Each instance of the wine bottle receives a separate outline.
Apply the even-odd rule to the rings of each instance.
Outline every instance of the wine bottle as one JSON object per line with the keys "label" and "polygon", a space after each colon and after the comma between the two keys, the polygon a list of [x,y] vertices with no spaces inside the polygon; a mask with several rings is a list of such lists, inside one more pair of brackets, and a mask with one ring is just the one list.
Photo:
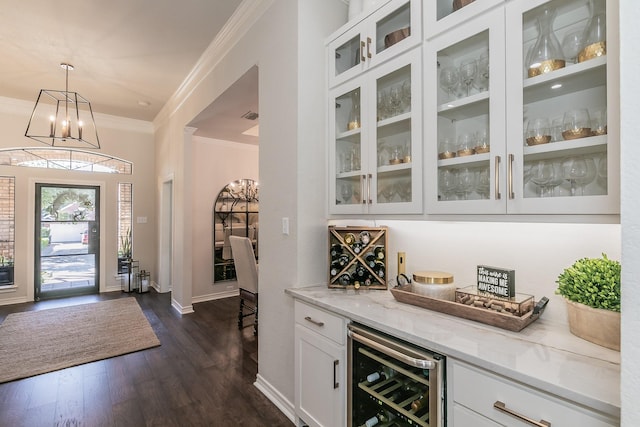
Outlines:
{"label": "wine bottle", "polygon": [[355,269],[355,278],[361,282],[364,282],[366,278],[366,271],[365,267],[361,264],[358,263],[358,264]]}
{"label": "wine bottle", "polygon": [[429,403],[429,394],[428,390],[418,399],[414,400],[411,404],[411,408],[414,414],[415,413],[417,412],[424,407],[427,407]]}
{"label": "wine bottle", "polygon": [[346,233],[344,237],[344,241],[347,245],[351,246],[356,242],[356,238],[354,234],[352,233]]}
{"label": "wine bottle", "polygon": [[363,230],[365,231],[360,232],[359,237],[360,242],[365,246],[368,245],[371,240],[371,236],[369,232],[370,231]]}
{"label": "wine bottle", "polygon": [[374,270],[376,274],[379,278],[385,278],[386,270],[384,263],[380,261],[376,261],[375,265]]}
{"label": "wine bottle", "polygon": [[395,419],[395,415],[385,410],[380,410],[376,415],[366,420],[364,424],[360,427],[373,427],[381,423],[387,423]]}
{"label": "wine bottle", "polygon": [[339,265],[342,267],[345,267],[349,262],[349,256],[346,254],[340,254],[338,258]]}
{"label": "wine bottle", "polygon": [[332,244],[331,246],[330,255],[332,260],[336,259],[340,256],[339,255],[343,253],[343,246],[340,244]]}
{"label": "wine bottle", "polygon": [[366,379],[369,383],[373,383],[381,380],[385,380],[391,378],[397,373],[392,369],[386,366],[385,365],[382,369],[371,373],[367,375]]}
{"label": "wine bottle", "polygon": [[339,260],[335,260],[331,262],[330,271],[330,276],[333,277],[337,275],[342,269],[342,267],[340,264]]}
{"label": "wine bottle", "polygon": [[383,260],[385,257],[385,250],[384,246],[376,246],[374,250],[375,255],[378,260]]}
{"label": "wine bottle", "polygon": [[355,242],[351,247],[355,254],[359,254],[362,251],[363,247],[362,243],[358,242]]}
{"label": "wine bottle", "polygon": [[370,252],[365,256],[365,260],[367,264],[370,268],[374,268],[375,266],[376,259],[377,259],[375,254]]}
{"label": "wine bottle", "polygon": [[340,276],[338,279],[339,284],[343,286],[347,286],[351,284],[352,280],[351,276],[350,274],[345,272],[341,275]]}

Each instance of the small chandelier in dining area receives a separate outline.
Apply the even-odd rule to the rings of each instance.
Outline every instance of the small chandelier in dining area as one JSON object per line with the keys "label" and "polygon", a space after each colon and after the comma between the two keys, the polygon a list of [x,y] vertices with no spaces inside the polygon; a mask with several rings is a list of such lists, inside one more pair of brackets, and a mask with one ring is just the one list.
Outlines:
{"label": "small chandelier in dining area", "polygon": [[89,101],[76,92],[69,91],[69,72],[74,69],[73,65],[66,63],[59,64],[65,71],[66,78],[65,91],[41,89],[25,132],[25,136],[54,147],[79,148],[100,148],[99,140],[91,105]]}

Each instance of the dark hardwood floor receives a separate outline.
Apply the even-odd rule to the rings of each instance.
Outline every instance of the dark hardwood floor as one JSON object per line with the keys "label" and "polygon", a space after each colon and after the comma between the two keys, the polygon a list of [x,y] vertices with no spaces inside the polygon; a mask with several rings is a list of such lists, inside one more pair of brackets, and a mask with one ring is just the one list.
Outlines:
{"label": "dark hardwood floor", "polygon": [[237,297],[195,304],[195,313],[179,317],[171,307],[169,294],[158,294],[153,291],[142,295],[116,293],[45,301],[41,302],[0,306],[0,323],[9,313],[43,309],[115,298],[136,298],[161,342],[160,347],[137,352],[8,383],[0,384],[0,426],[55,426],[59,427],[98,426],[287,426],[294,425],[253,385],[257,371],[257,340],[250,325],[241,331],[237,327],[237,313],[239,302]]}

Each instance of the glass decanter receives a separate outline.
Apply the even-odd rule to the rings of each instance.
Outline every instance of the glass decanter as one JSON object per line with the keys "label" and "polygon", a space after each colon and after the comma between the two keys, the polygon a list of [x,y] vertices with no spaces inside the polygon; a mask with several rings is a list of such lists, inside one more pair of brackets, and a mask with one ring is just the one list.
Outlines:
{"label": "glass decanter", "polygon": [[590,18],[583,34],[584,47],[578,56],[578,62],[582,62],[591,59],[602,56],[606,54],[606,6],[604,0],[589,0],[589,4]]}
{"label": "glass decanter", "polygon": [[528,77],[533,77],[565,67],[564,55],[560,43],[555,35],[553,31],[553,24],[556,14],[556,9],[545,7],[537,17],[538,37],[527,58],[527,69]]}
{"label": "glass decanter", "polygon": [[352,103],[351,110],[349,116],[347,127],[348,130],[358,129],[361,125],[360,108],[360,92],[358,88],[351,95],[352,99]]}

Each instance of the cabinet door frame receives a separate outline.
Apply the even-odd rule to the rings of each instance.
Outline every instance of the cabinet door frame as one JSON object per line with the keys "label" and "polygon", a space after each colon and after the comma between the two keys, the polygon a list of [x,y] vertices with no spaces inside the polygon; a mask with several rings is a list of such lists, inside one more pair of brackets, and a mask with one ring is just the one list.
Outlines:
{"label": "cabinet door frame", "polygon": [[[337,32],[343,31],[338,36],[334,35],[332,40],[327,44],[328,70],[329,87],[332,88],[349,80],[407,50],[414,46],[419,45],[422,39],[422,0],[391,0],[376,10],[367,15],[362,15],[359,21],[347,24]],[[409,3],[410,13],[410,35],[394,44],[393,46],[377,52],[375,46],[379,37],[384,41],[385,34],[377,35],[377,23],[405,5]],[[360,46],[364,46],[365,52],[364,60],[359,60],[358,64],[339,74],[335,75],[336,65],[336,57],[335,53],[338,48],[355,37],[359,38]],[[370,53],[370,57],[367,56],[366,52]]]}
{"label": "cabinet door frame", "polygon": [[[618,9],[618,0],[607,0],[607,18],[608,38],[606,61],[606,95],[607,117],[610,124],[606,137],[607,165],[607,194],[579,197],[523,197],[525,148],[523,142],[524,126],[523,119],[525,111],[523,89],[526,82],[523,78],[522,58],[524,57],[523,14],[544,4],[554,2],[554,0],[521,0],[507,3],[505,7],[506,11],[506,34],[510,35],[505,57],[512,59],[506,62],[507,71],[506,80],[508,97],[506,112],[508,155],[513,155],[513,186],[515,194],[507,203],[507,214],[620,214],[620,176],[618,172],[620,165],[619,106],[619,54],[617,13]],[[562,82],[570,79],[573,75],[562,72],[556,81]],[[558,141],[550,144],[567,144],[573,141]],[[557,79],[549,79],[548,86],[552,85]]]}
{"label": "cabinet door frame", "polygon": [[[347,422],[346,403],[347,396],[346,389],[346,348],[297,323],[295,329],[295,407],[296,413],[311,427],[333,426],[340,427],[346,426]],[[326,357],[327,366],[307,366],[309,359],[305,358],[303,353],[305,345],[313,347],[315,351]],[[329,399],[328,406],[334,409],[316,413],[317,408],[310,407],[306,404]],[[330,387],[331,384],[320,384],[321,381],[333,382],[333,375],[325,375],[330,369],[334,369],[335,378],[338,384],[337,388]],[[321,390],[317,389],[311,390],[304,387],[310,383],[326,387]],[[316,377],[309,380],[308,376],[311,372]],[[332,362],[338,360],[338,365],[334,366]]]}
{"label": "cabinet door frame", "polygon": [[[424,64],[425,74],[424,89],[425,123],[435,124],[424,128],[425,154],[426,210],[430,214],[502,214],[506,213],[506,198],[505,149],[505,67],[504,8],[499,8],[485,13],[468,22],[463,26],[442,34],[425,44]],[[441,201],[438,198],[438,175],[439,171],[438,148],[439,135],[437,122],[440,110],[447,104],[456,106],[465,100],[455,100],[449,103],[438,104],[438,96],[429,95],[439,92],[438,52],[488,30],[490,71],[489,94],[489,126],[490,150],[488,157],[490,176],[490,188],[489,199]],[[466,158],[453,159],[453,163],[473,161],[473,156],[487,156],[487,154],[477,154]],[[496,180],[498,185],[496,194]]]}

